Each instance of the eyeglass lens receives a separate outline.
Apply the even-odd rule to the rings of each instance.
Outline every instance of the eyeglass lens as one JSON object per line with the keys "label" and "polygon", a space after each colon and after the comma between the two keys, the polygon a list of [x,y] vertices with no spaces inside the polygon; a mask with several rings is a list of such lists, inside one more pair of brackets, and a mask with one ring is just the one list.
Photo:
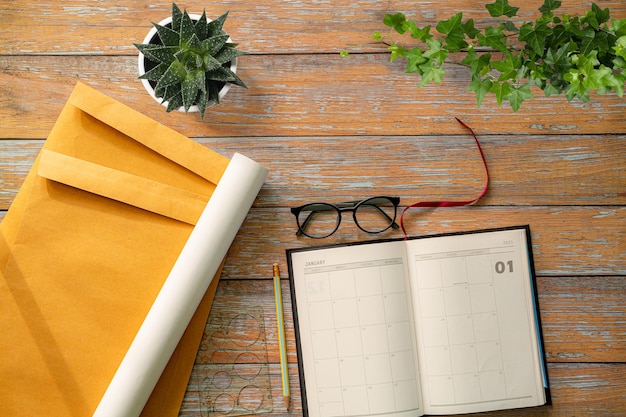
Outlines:
{"label": "eyeglass lens", "polygon": [[354,213],[354,219],[359,227],[364,231],[371,233],[379,233],[389,228],[392,224],[395,218],[396,209],[394,205],[389,199],[383,198],[374,198],[364,201],[358,205]]}
{"label": "eyeglass lens", "polygon": [[337,229],[341,220],[341,211],[354,211],[353,218],[360,229],[370,233],[378,233],[390,228],[395,219],[396,213],[396,208],[393,202],[387,198],[383,197],[376,197],[357,203],[343,203],[336,206],[325,203],[314,203],[303,206],[297,217],[297,221],[300,229],[305,235],[315,238],[322,238],[332,235]]}

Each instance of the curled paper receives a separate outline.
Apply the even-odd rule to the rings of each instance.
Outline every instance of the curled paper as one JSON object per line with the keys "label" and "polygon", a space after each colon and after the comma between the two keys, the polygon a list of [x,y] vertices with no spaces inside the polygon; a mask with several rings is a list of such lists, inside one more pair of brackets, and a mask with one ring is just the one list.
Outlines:
{"label": "curled paper", "polygon": [[267,175],[267,169],[243,155],[235,154],[231,160],[159,293],[94,413],[93,417],[135,417],[139,416],[167,363],[226,254],[258,193]]}

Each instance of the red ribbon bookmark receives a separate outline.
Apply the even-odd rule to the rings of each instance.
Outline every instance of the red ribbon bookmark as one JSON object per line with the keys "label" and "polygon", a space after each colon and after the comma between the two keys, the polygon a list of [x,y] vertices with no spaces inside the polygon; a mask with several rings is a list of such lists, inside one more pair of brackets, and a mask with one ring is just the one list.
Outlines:
{"label": "red ribbon bookmark", "polygon": [[478,140],[472,128],[456,117],[454,118],[464,127],[470,131],[476,143],[482,159],[486,175],[486,181],[483,190],[477,198],[467,201],[430,201],[414,203],[404,208],[400,217],[400,225],[405,238],[407,240],[407,235],[405,230],[403,218],[406,211],[411,208],[418,207],[450,207],[470,205],[476,202],[486,194],[489,186],[489,173],[485,156]]}

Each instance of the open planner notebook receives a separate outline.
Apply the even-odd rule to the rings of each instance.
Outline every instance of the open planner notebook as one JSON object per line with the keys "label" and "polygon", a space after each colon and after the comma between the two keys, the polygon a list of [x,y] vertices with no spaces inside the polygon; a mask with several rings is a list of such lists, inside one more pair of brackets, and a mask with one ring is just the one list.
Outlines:
{"label": "open planner notebook", "polygon": [[296,328],[299,366],[305,416],[316,417],[351,416],[407,416],[466,413],[543,405],[550,400],[540,330],[529,227],[523,226],[464,233],[421,237],[407,240],[390,240],[287,250]]}

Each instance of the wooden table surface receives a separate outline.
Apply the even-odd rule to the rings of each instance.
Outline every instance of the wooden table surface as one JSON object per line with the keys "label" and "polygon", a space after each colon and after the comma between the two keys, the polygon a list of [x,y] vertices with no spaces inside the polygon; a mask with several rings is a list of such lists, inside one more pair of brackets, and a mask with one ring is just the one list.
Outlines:
{"label": "wooden table surface", "polygon": [[[137,52],[132,43],[142,41],[150,26],[170,14],[170,3],[141,0],[78,0],[50,1],[18,0],[3,2],[0,17],[5,26],[0,35],[0,218],[4,215],[77,80],[83,82],[227,156],[239,151],[271,169],[269,176],[229,252],[211,315],[254,311],[261,320],[267,361],[262,363],[272,404],[261,411],[270,415],[302,415],[285,248],[373,239],[346,220],[336,235],[321,241],[295,237],[295,222],[289,207],[316,200],[338,202],[378,195],[400,195],[402,207],[423,200],[469,200],[481,191],[484,179],[482,164],[471,136],[453,118],[459,117],[474,129],[484,149],[491,175],[490,191],[474,207],[410,211],[405,220],[409,234],[416,235],[530,224],[553,405],[539,408],[486,413],[491,416],[626,416],[626,100],[615,95],[593,96],[591,103],[568,102],[562,97],[542,97],[540,91],[515,114],[509,107],[499,108],[488,98],[479,109],[471,92],[467,92],[468,69],[450,63],[444,85],[416,89],[418,78],[404,74],[402,62],[390,63],[383,48],[369,44],[372,31],[383,30],[383,14],[400,10],[428,25],[461,10],[481,23],[485,13],[479,0],[384,1],[352,0],[220,0],[212,2],[188,1],[179,6],[214,17],[230,9],[225,29],[251,55],[240,58],[238,72],[250,89],[233,88],[220,105],[209,110],[203,121],[197,114],[168,113],[147,95],[137,77]],[[287,413],[281,395],[271,265],[276,261],[282,268],[292,403]],[[626,18],[626,2],[598,0],[601,7],[610,7],[614,18]],[[180,415],[199,416],[193,394],[189,392]],[[541,1],[510,2],[521,7],[520,15],[533,15]],[[587,1],[571,0],[562,8],[569,14],[588,9]],[[349,59],[338,56],[343,48],[353,52]],[[375,237],[401,237],[395,230]],[[198,355],[207,354],[205,344]]]}

